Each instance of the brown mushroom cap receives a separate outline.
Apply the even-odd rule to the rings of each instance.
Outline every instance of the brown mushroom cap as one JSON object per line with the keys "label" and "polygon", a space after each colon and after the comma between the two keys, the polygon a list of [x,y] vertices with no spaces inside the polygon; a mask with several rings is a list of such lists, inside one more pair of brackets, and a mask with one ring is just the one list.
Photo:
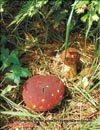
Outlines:
{"label": "brown mushroom cap", "polygon": [[41,75],[37,75],[35,76],[34,76],[28,79],[25,84],[23,89],[22,96],[23,94],[23,99],[26,104],[31,110],[40,111],[44,111],[51,110],[55,106],[62,100],[64,92],[64,86],[62,82],[61,83],[60,79],[52,75],[43,76]]}
{"label": "brown mushroom cap", "polygon": [[[66,51],[66,57],[65,54],[65,49],[61,54],[61,58],[63,62],[67,65],[73,65],[78,63],[80,58],[80,56],[78,52],[77,53],[77,49],[73,48],[68,48]],[[64,59],[65,57],[65,61]]]}

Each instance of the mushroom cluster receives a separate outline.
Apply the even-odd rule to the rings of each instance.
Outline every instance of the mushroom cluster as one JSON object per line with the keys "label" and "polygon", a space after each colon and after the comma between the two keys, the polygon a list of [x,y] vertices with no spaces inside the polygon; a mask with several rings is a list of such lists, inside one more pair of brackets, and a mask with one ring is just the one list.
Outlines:
{"label": "mushroom cluster", "polygon": [[34,76],[28,79],[25,84],[23,88],[23,92],[22,93],[23,99],[26,104],[31,110],[36,111],[47,111],[52,109],[53,108],[62,100],[64,92],[64,86],[60,79],[52,75],[47,75],[45,76],[41,75],[38,75]]}
{"label": "mushroom cluster", "polygon": [[72,48],[68,48],[66,51],[66,56],[65,54],[65,50],[63,51],[62,51],[61,55],[61,59],[64,64],[64,66],[62,68],[61,72],[66,74],[63,74],[66,76],[64,77],[70,78],[70,79],[75,77],[77,74],[77,65],[79,64],[80,60],[80,55],[77,50],[78,49]]}

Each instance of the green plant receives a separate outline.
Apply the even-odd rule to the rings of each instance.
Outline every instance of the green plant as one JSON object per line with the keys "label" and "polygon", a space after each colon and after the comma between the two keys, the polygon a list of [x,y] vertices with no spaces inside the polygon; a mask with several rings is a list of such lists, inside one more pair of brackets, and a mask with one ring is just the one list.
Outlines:
{"label": "green plant", "polygon": [[31,76],[31,75],[28,69],[26,68],[21,67],[20,60],[19,62],[18,55],[18,51],[14,50],[16,51],[13,51],[10,53],[9,49],[3,48],[1,48],[0,60],[2,64],[1,68],[0,69],[4,74],[5,72],[5,79],[7,79],[11,80],[18,85],[19,85],[20,81],[20,77],[27,77]]}
{"label": "green plant", "polygon": [[[100,49],[98,45],[100,38],[98,35],[100,23],[99,17],[100,11],[100,2],[95,0],[80,0],[71,1],[61,0],[38,0],[18,1],[4,0],[0,0],[0,10],[1,18],[0,22],[1,26],[1,34],[0,51],[1,49],[0,58],[0,69],[1,73],[0,78],[0,102],[1,100],[0,109],[0,120],[2,125],[2,129],[6,129],[7,125],[18,120],[19,122],[24,120],[26,122],[29,120],[39,119],[40,125],[36,125],[33,129],[64,129],[68,130],[79,129],[84,130],[88,129],[91,130],[98,129],[98,123],[100,122],[99,113],[100,106],[98,101],[99,97],[98,95],[100,83],[98,79],[100,78],[100,65],[99,63]],[[88,37],[92,38],[91,43],[87,44],[91,49],[91,45],[95,46],[95,51],[89,51],[93,57],[93,63],[91,66],[91,71],[93,67],[93,74],[90,74],[88,79],[87,75],[82,76],[77,75],[74,82],[69,81],[66,77],[60,76],[60,70],[58,74],[53,72],[55,74],[64,81],[66,87],[66,91],[65,96],[61,103],[61,108],[59,104],[54,110],[45,113],[32,112],[24,105],[21,92],[22,92],[23,77],[30,77],[31,75],[28,69],[23,67],[24,63],[29,66],[33,74],[52,74],[53,62],[56,64],[55,58],[56,58],[58,62],[59,57],[55,57],[56,54],[51,54],[51,52],[55,52],[55,46],[58,45],[61,47],[62,43],[65,49],[69,46],[78,48],[80,53],[84,55],[86,59],[91,58],[90,55],[84,53],[85,50],[81,51],[81,43],[78,47],[73,40],[75,38],[76,32],[79,36],[82,32],[83,35],[85,31],[85,40],[82,39],[83,45],[87,38]],[[90,122],[81,122],[82,118],[83,119],[91,119]],[[74,120],[73,119],[77,120],[77,118],[80,122],[70,122]],[[20,62],[19,53],[23,64],[22,66]],[[93,122],[92,119],[97,119]],[[70,41],[70,35],[72,39]],[[59,68],[61,66],[57,64]],[[59,48],[57,48],[57,53]],[[47,120],[50,122],[45,122]],[[26,60],[28,61],[26,64]],[[48,43],[50,44],[43,44]],[[74,37],[71,36],[74,35]]]}
{"label": "green plant", "polygon": [[[68,40],[70,31],[71,27],[70,29],[71,23],[71,22],[73,14],[74,9],[78,1],[79,0],[76,0],[72,6],[72,9],[69,16],[67,23],[66,29],[66,33],[65,46],[65,51],[68,46]],[[65,55],[66,55],[66,54],[65,53]]]}
{"label": "green plant", "polygon": [[5,94],[1,93],[0,96],[1,97],[8,103],[11,104],[11,105],[14,109],[15,107],[17,111],[9,110],[7,108],[7,111],[0,111],[0,113],[5,114],[11,115],[24,116],[29,116],[35,118],[40,116],[41,114],[40,115],[36,115],[29,112],[25,109],[23,108],[19,105],[15,103],[4,95]]}
{"label": "green plant", "polygon": [[72,6],[72,9],[69,16],[66,26],[66,36],[64,45],[65,47],[65,58],[66,56],[66,50],[68,47],[68,43],[69,35],[71,28],[71,22],[74,10],[75,7],[78,1],[79,0],[76,0]]}
{"label": "green plant", "polygon": [[11,22],[9,26],[13,25],[14,24],[18,24],[19,25],[27,16],[31,17],[37,13],[39,13],[39,9],[44,5],[46,4],[48,0],[40,0],[36,1],[34,0],[31,0],[27,1],[27,3],[25,5],[24,4],[17,16],[15,16],[13,21]]}
{"label": "green plant", "polygon": [[[86,46],[86,40],[89,32],[93,24],[93,22],[97,22],[98,21],[99,21],[100,10],[100,1],[96,1],[92,0],[90,3],[89,0],[85,1],[87,0],[84,1],[79,1],[76,5],[75,9],[77,14],[82,14],[81,19],[85,24],[86,22],[86,26],[85,41],[85,48]],[[99,24],[100,23],[98,22],[97,25],[98,27]]]}

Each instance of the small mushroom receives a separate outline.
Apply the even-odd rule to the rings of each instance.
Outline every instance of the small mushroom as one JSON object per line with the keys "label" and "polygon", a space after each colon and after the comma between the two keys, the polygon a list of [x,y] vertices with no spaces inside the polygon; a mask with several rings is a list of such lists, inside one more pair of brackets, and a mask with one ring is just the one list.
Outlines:
{"label": "small mushroom", "polygon": [[67,78],[74,78],[77,74],[77,66],[80,61],[80,55],[77,50],[78,49],[72,48],[68,48],[66,51],[66,56],[65,53],[65,49],[61,54],[61,58],[62,62],[66,65],[64,67],[62,68],[67,68],[65,67],[67,66],[68,69],[69,66],[69,69],[68,70],[66,69],[65,70],[64,74],[65,73]]}
{"label": "small mushroom", "polygon": [[62,100],[64,92],[64,86],[62,82],[61,83],[60,79],[52,75],[47,75],[45,76],[41,75],[38,75],[34,76],[28,79],[25,84],[23,88],[23,92],[22,93],[23,99],[26,104],[31,110],[36,111],[47,111],[52,109],[53,108]]}
{"label": "small mushroom", "polygon": [[61,54],[61,58],[63,62],[67,65],[74,65],[78,63],[80,59],[80,56],[77,50],[78,49],[72,48],[68,48],[66,51],[66,57],[65,54],[65,49]]}

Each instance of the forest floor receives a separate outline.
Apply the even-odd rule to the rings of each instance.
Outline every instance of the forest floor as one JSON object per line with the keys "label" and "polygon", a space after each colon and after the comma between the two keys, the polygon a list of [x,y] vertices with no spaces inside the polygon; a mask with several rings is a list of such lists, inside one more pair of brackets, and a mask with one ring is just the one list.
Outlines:
{"label": "forest floor", "polygon": [[[84,37],[80,34],[76,33],[72,33],[69,40],[69,46],[72,48],[76,48],[78,51],[81,57],[80,56],[81,67],[79,63],[78,70],[78,74],[73,78],[70,77],[73,75],[71,71],[67,76],[66,73],[66,69],[65,71],[61,71],[61,67],[65,66],[61,60],[61,52],[60,48],[62,48],[63,43],[59,42],[55,43],[41,43],[40,46],[24,46],[25,52],[21,51],[20,50],[19,57],[20,61],[22,65],[23,66],[29,68],[30,72],[34,75],[47,75],[51,74],[56,76],[60,78],[64,84],[66,89],[63,100],[61,102],[58,106],[53,109],[53,110],[41,113],[32,111],[32,113],[36,115],[41,115],[40,117],[35,120],[31,117],[27,117],[3,115],[2,113],[1,117],[2,123],[5,124],[5,129],[14,130],[29,130],[34,129],[38,130],[42,129],[49,130],[68,130],[66,129],[75,130],[84,129],[84,130],[90,127],[93,128],[98,128],[100,125],[97,120],[100,114],[99,108],[100,100],[100,87],[97,85],[99,81],[100,77],[100,75],[94,76],[98,73],[99,69],[94,69],[96,64],[96,67],[98,67],[98,59],[95,58],[94,51],[94,46],[92,42],[93,41],[89,39],[85,49],[84,48]],[[14,99],[12,100],[17,103],[22,107],[26,109],[31,112],[29,108],[24,104],[21,93],[22,93],[22,87],[25,82],[25,79],[23,79],[21,85],[21,86],[18,90],[14,89],[10,95],[10,99]],[[4,102],[5,105],[5,101],[2,100],[2,107]],[[10,105],[9,107],[12,109]],[[88,76],[86,75],[89,74]]]}

